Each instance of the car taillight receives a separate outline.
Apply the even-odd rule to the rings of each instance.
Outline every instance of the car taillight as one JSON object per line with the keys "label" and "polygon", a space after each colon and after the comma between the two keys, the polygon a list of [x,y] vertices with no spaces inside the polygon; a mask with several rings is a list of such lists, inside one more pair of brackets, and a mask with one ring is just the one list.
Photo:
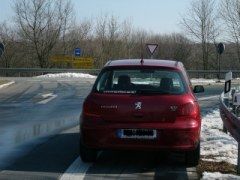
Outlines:
{"label": "car taillight", "polygon": [[83,111],[82,115],[85,121],[86,120],[100,120],[101,118],[102,117],[98,114],[100,114],[97,110],[96,105],[95,105],[90,102],[85,101],[83,105]]}
{"label": "car taillight", "polygon": [[185,104],[181,106],[180,107],[178,112],[179,116],[194,116],[198,115],[199,111],[198,104],[194,102],[190,102],[190,103]]}

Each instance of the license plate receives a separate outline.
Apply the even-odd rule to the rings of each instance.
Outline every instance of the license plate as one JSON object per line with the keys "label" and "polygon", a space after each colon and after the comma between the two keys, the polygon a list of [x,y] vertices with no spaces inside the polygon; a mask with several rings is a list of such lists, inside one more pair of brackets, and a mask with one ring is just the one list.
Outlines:
{"label": "license plate", "polygon": [[117,131],[117,136],[122,139],[156,139],[157,137],[157,132],[156,130],[148,129],[121,129]]}

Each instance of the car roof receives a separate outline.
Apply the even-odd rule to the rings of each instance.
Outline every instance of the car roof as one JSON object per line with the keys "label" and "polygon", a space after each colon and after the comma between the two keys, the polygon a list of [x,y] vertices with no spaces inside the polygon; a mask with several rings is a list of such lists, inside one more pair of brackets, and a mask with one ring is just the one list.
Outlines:
{"label": "car roof", "polygon": [[105,66],[106,67],[110,67],[127,66],[150,66],[163,67],[177,69],[183,69],[183,64],[179,61],[166,60],[152,59],[123,59],[121,60],[114,60],[108,61]]}

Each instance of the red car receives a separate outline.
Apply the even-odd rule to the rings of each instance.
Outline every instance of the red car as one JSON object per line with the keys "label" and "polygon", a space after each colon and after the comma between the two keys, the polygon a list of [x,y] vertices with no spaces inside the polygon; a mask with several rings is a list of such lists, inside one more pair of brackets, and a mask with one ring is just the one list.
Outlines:
{"label": "red car", "polygon": [[186,162],[189,164],[198,164],[200,153],[200,140],[201,118],[199,105],[194,93],[204,92],[203,86],[196,86],[193,90],[186,72],[182,63],[177,61],[140,59],[133,59],[129,60],[121,60],[109,61],[102,70],[97,78],[92,90],[84,102],[83,109],[80,119],[80,156],[84,162],[96,161],[98,150],[108,149],[135,150],[173,150],[186,152]]}

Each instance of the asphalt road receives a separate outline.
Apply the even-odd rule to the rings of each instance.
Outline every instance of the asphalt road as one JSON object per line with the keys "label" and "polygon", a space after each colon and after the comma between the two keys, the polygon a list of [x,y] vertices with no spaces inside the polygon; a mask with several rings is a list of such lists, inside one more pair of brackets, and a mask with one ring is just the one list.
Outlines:
{"label": "asphalt road", "polygon": [[30,78],[17,78],[13,79],[16,83],[0,90],[0,146],[1,144],[0,153],[0,167],[3,166],[10,161],[13,156],[27,152],[25,146],[29,146],[29,143],[36,144],[34,143],[44,141],[46,136],[50,137],[64,129],[75,126],[78,124],[79,115],[81,111],[83,101],[92,85],[93,81],[92,79],[86,79],[83,81],[79,81],[79,79],[71,79],[71,81],[61,80],[45,80]]}
{"label": "asphalt road", "polygon": [[[105,151],[101,152],[96,163],[92,164],[84,164],[78,159],[78,151],[79,127],[77,126],[82,103],[92,86],[93,80],[89,79],[83,80],[76,79],[66,80],[62,79],[54,80],[45,80],[29,78],[13,78],[17,82],[6,89],[0,89],[0,166],[2,170],[0,173],[0,178],[5,180],[10,179],[16,180],[21,179],[75,179],[80,179],[79,177],[86,179],[191,179],[198,179],[195,167],[186,167],[184,164],[184,154],[180,153],[154,152],[119,152]],[[215,85],[213,86],[206,86],[206,93],[199,95],[203,116],[214,108],[218,108],[218,98],[213,95],[219,95],[223,89],[223,85]],[[76,159],[76,163],[72,168],[70,167]],[[204,98],[209,96],[213,98]],[[65,172],[67,169],[67,176]]]}

